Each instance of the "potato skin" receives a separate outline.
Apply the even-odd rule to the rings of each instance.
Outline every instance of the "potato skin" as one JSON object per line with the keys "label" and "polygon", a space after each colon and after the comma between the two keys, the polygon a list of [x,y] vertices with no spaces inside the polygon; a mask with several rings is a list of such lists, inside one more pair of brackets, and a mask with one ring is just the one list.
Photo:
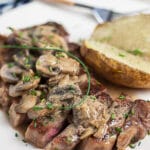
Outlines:
{"label": "potato skin", "polygon": [[88,65],[92,68],[93,68],[96,73],[101,76],[115,84],[120,85],[127,87],[134,88],[150,88],[150,74],[148,74],[132,68],[124,64],[122,64],[117,61],[113,59],[110,59],[96,51],[92,49],[89,49],[85,44],[85,42],[84,42],[80,50],[80,52],[82,56]]}

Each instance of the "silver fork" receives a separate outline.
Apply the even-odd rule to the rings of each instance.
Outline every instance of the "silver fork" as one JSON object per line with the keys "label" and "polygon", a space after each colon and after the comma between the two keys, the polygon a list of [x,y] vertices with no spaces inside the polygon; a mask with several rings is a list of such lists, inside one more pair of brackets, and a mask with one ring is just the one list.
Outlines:
{"label": "silver fork", "polygon": [[[106,9],[95,7],[84,4],[78,3],[71,0],[41,0],[48,3],[59,3],[67,5],[80,7],[89,9],[93,12],[92,13],[97,21],[99,23],[103,23],[107,21],[111,21],[114,18],[123,16],[127,16],[136,14],[140,13],[144,11],[147,11],[144,9],[143,11],[143,9],[135,12],[134,10],[134,12],[126,13],[121,13]],[[148,10],[149,9],[150,9],[149,7],[147,10]]]}

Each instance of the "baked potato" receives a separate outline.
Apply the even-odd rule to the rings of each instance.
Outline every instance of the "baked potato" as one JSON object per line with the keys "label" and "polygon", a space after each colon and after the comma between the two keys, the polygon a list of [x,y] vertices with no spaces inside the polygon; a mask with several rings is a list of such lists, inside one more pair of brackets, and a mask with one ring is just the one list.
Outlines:
{"label": "baked potato", "polygon": [[81,54],[89,66],[91,66],[95,71],[97,73],[113,83],[124,86],[134,88],[150,88],[150,30],[149,26],[150,22],[150,15],[137,15],[139,16],[126,17],[119,19],[109,23],[105,23],[97,26],[92,35],[90,39],[83,42],[81,49]]}

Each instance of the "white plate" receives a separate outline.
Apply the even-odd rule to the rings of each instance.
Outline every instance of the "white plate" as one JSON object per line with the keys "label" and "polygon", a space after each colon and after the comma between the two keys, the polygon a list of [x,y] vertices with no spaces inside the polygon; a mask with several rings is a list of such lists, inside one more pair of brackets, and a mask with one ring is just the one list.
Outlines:
{"label": "white plate", "polygon": [[[55,21],[60,23],[64,25],[70,34],[71,36],[71,40],[74,41],[78,41],[81,39],[88,38],[96,25],[97,22],[95,20],[89,12],[85,10],[82,10],[78,8],[59,7],[53,6],[48,6],[39,2],[33,2],[30,4],[25,5],[27,6],[22,6],[18,8],[7,13],[0,17],[0,33],[4,34],[9,32],[7,28],[8,27],[10,26],[16,28],[24,28],[29,26],[47,22],[48,21]],[[29,144],[23,143],[22,140],[23,139],[20,134],[16,139],[15,134],[17,131],[12,128],[9,123],[6,116],[3,112],[0,112],[0,144],[1,148],[0,149],[7,150],[34,150],[38,148],[33,147]],[[146,99],[144,100],[150,99],[150,90],[133,90],[125,88],[120,89],[120,88],[115,86],[109,85],[107,84],[108,89],[113,95],[114,96],[123,91],[127,93],[135,98],[141,98]],[[142,142],[140,146],[137,146],[136,150],[149,150],[150,144],[150,138],[147,136]]]}

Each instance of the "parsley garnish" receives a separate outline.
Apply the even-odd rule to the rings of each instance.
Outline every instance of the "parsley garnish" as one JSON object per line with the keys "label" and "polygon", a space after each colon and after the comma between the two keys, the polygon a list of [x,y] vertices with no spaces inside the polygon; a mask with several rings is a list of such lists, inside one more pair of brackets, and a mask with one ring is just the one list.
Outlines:
{"label": "parsley garnish", "polygon": [[129,115],[128,113],[125,113],[124,116],[125,119],[127,119]]}
{"label": "parsley garnish", "polygon": [[25,83],[30,81],[31,80],[30,76],[25,75],[25,76],[22,77],[22,81]]}
{"label": "parsley garnish", "polygon": [[96,99],[97,98],[93,95],[91,95],[90,97],[94,102]]}
{"label": "parsley garnish", "polygon": [[139,49],[134,49],[136,50],[131,51],[133,50],[127,51],[130,53],[137,56],[138,55],[142,55],[144,53]]}
{"label": "parsley garnish", "polygon": [[120,95],[119,98],[121,100],[123,100],[127,97],[124,95]]}
{"label": "parsley garnish", "polygon": [[48,109],[52,109],[53,108],[53,104],[49,102],[47,102],[46,105]]}
{"label": "parsley garnish", "polygon": [[53,68],[50,66],[48,67],[49,71],[49,72],[53,72]]}
{"label": "parsley garnish", "polygon": [[121,57],[125,57],[125,55],[121,53],[117,54]]}
{"label": "parsley garnish", "polygon": [[69,88],[69,92],[71,93],[75,93],[75,87],[72,85],[70,85]]}
{"label": "parsley garnish", "polygon": [[15,79],[17,77],[16,73],[12,73],[12,75]]}
{"label": "parsley garnish", "polygon": [[35,111],[39,111],[43,109],[43,107],[35,105],[32,109]]}
{"label": "parsley garnish", "polygon": [[38,127],[37,126],[37,124],[36,119],[33,120],[34,124],[34,128]]}
{"label": "parsley garnish", "polygon": [[37,75],[36,76],[35,74],[34,79],[39,79],[41,77]]}
{"label": "parsley garnish", "polygon": [[55,55],[57,58],[64,57],[64,54],[61,52],[57,52]]}
{"label": "parsley garnish", "polygon": [[111,115],[111,119],[114,120],[116,116],[113,112]]}
{"label": "parsley garnish", "polygon": [[14,65],[14,63],[8,63],[7,66],[8,64],[8,68],[12,68]]}
{"label": "parsley garnish", "polygon": [[134,144],[129,144],[129,147],[133,149],[137,146]]}
{"label": "parsley garnish", "polygon": [[121,133],[122,131],[123,130],[119,127],[117,127],[115,128],[116,132]]}
{"label": "parsley garnish", "polygon": [[32,89],[29,91],[29,95],[30,94],[34,96],[38,95],[37,94],[36,90]]}
{"label": "parsley garnish", "polygon": [[18,137],[19,136],[18,133],[15,133],[15,137]]}

